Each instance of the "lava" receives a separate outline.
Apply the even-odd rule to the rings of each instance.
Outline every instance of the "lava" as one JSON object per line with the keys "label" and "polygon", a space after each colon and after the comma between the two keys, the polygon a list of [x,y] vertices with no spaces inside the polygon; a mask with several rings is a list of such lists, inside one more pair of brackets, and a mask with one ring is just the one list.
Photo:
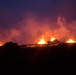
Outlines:
{"label": "lava", "polygon": [[38,43],[39,44],[47,44],[45,40],[44,41],[44,36],[43,36]]}
{"label": "lava", "polygon": [[54,36],[53,38],[52,36],[50,41],[53,42],[55,40]]}
{"label": "lava", "polygon": [[76,43],[76,41],[75,41],[71,39],[70,39],[65,42],[67,43]]}

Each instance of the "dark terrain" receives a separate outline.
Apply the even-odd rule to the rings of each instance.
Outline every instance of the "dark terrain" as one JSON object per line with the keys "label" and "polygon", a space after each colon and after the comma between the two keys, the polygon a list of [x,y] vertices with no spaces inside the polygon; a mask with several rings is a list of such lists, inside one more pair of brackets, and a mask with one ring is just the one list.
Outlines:
{"label": "dark terrain", "polygon": [[30,73],[29,74],[31,73],[36,74],[40,73],[38,74],[40,75],[42,73],[46,74],[47,75],[47,73],[51,74],[55,74],[66,75],[72,74],[76,72],[76,44],[60,44],[56,46],[46,47],[41,47],[25,48],[26,49],[22,48],[15,43],[9,42],[4,45],[5,46],[0,47],[0,67],[1,71],[0,69],[1,72],[0,73],[3,73],[10,74],[10,75],[14,73],[15,75],[15,73],[23,75],[22,74]]}

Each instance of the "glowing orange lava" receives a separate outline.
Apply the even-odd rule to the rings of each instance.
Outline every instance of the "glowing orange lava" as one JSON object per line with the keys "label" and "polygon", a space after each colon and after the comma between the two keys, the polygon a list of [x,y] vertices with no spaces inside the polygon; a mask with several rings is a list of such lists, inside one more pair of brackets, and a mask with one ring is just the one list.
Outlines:
{"label": "glowing orange lava", "polygon": [[56,39],[52,37],[51,37],[51,40],[50,41],[52,42]]}
{"label": "glowing orange lava", "polygon": [[66,43],[76,43],[76,41],[75,41],[71,39],[70,38],[67,42],[66,40]]}
{"label": "glowing orange lava", "polygon": [[44,37],[43,35],[42,39],[39,39],[41,40],[37,43],[40,44],[47,44],[43,37]]}

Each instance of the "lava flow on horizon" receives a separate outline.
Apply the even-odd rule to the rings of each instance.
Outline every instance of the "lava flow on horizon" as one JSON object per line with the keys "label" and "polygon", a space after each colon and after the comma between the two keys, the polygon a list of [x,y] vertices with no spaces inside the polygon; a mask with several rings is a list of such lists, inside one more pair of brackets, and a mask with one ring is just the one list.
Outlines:
{"label": "lava flow on horizon", "polygon": [[52,36],[50,41],[52,42],[57,39],[53,37]]}
{"label": "lava flow on horizon", "polygon": [[[38,43],[39,44],[49,44],[47,43],[48,39],[46,42],[43,35],[42,37]],[[51,37],[50,41],[48,41],[52,43],[53,42],[54,43],[55,42],[59,40],[55,39],[57,38]],[[70,39],[65,42],[66,43],[76,43],[76,41],[72,39]],[[58,43],[59,42],[57,42],[57,43]],[[56,41],[55,41],[55,40],[56,40]]]}
{"label": "lava flow on horizon", "polygon": [[71,39],[70,39],[65,42],[67,43],[76,43],[76,41],[75,41]]}
{"label": "lava flow on horizon", "polygon": [[42,36],[42,37],[38,43],[39,44],[47,44],[45,40],[44,41],[44,36]]}

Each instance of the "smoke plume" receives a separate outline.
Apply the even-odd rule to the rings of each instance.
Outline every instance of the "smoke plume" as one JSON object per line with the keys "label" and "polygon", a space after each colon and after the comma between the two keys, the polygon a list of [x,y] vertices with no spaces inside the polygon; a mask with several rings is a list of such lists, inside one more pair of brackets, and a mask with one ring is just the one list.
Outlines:
{"label": "smoke plume", "polygon": [[70,38],[72,38],[76,40],[75,37],[76,39],[76,34],[75,36],[76,32],[76,21],[71,21],[73,22],[68,23],[64,17],[60,17],[60,16],[58,17],[56,22],[49,20],[51,19],[46,19],[46,18],[41,21],[40,19],[39,21],[39,17],[35,16],[30,16],[29,18],[27,14],[27,18],[25,18],[21,21],[17,23],[17,27],[13,27],[8,29],[3,30],[2,28],[0,31],[0,41],[3,43],[10,41],[15,42],[19,44],[26,44],[37,43],[44,34],[44,37],[46,41],[50,40],[51,37],[54,37],[61,41],[65,41]]}

